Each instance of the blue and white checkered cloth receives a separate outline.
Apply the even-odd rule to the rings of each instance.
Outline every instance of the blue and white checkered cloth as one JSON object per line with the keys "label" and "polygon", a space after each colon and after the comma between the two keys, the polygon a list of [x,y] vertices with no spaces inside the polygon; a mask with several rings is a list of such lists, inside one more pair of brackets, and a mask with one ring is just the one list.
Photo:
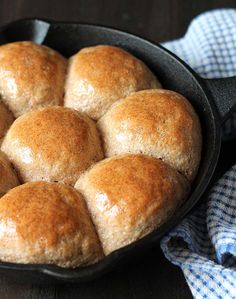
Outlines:
{"label": "blue and white checkered cloth", "polygon": [[[202,205],[195,211],[184,219],[179,225],[165,236],[161,241],[161,247],[166,257],[174,264],[180,266],[183,272],[194,297],[198,299],[203,298],[216,299],[214,298],[229,299],[236,298],[236,164],[217,182],[210,192]],[[190,65],[197,73],[203,77],[210,78],[236,76],[236,10],[230,9],[222,9],[208,12],[202,14],[193,20],[185,36],[179,40],[165,43],[164,46],[176,54]],[[231,129],[236,128],[236,118],[235,116],[224,126],[224,133],[227,135],[233,133]]]}

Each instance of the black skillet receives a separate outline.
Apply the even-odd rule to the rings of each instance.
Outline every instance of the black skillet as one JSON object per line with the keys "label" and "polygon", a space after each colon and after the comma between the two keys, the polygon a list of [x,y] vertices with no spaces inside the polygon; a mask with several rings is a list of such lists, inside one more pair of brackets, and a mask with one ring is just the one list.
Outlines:
{"label": "black skillet", "polygon": [[100,44],[109,44],[124,48],[145,62],[158,77],[165,88],[176,91],[187,97],[195,108],[200,118],[203,132],[203,149],[201,165],[196,179],[192,188],[191,196],[167,223],[141,240],[114,252],[97,264],[85,268],[69,269],[63,269],[55,266],[43,265],[28,265],[4,263],[0,263],[0,273],[20,280],[39,283],[45,283],[65,281],[70,282],[81,282],[94,279],[109,271],[125,262],[139,257],[155,243],[159,241],[161,236],[176,225],[193,207],[197,203],[208,186],[213,175],[218,159],[221,143],[221,126],[231,113],[236,103],[236,78],[209,80],[202,79],[184,63],[174,55],[162,47],[134,35],[109,28],[93,25],[70,23],[49,22],[38,20],[20,20],[0,28],[0,44],[21,40],[32,40],[38,43],[42,43],[57,50],[68,57],[77,52],[80,48]]}

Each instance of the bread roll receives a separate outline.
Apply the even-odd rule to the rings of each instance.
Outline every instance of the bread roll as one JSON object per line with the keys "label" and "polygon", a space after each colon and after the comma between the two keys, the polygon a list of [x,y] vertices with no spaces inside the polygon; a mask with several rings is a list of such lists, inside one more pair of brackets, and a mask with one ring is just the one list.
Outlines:
{"label": "bread roll", "polygon": [[35,181],[61,182],[70,185],[74,185],[80,174],[94,162],[103,159],[103,154],[97,130],[94,122],[85,115],[72,109],[61,107],[49,107],[38,111],[30,112],[18,118],[13,124],[6,135],[2,144],[2,149],[8,156],[17,171],[22,182]]}
{"label": "bread roll", "polygon": [[0,197],[1,197],[9,190],[19,185],[19,181],[16,174],[13,169],[12,166],[6,156],[0,150]]}
{"label": "bread roll", "polygon": [[105,155],[109,157],[116,155],[127,153],[141,153],[153,156],[161,159],[182,173],[191,181],[195,178],[200,161],[202,142],[200,123],[198,117],[190,103],[181,95],[175,92],[167,90],[147,90],[134,93],[122,100],[114,104],[104,116],[99,120],[98,125],[103,138]]}
{"label": "bread roll", "polygon": [[167,220],[167,219],[185,199],[189,190],[189,183],[182,175],[160,160],[152,157],[141,155],[123,155],[107,159],[98,163],[80,177],[75,186],[83,195],[85,199],[102,244],[105,254],[109,254],[113,251],[131,243],[151,232]]}
{"label": "bread roll", "polygon": [[152,88],[160,88],[160,84],[158,80],[144,63],[127,52],[119,48],[105,45],[100,45],[98,46],[85,48],[81,50],[69,59],[69,69],[66,83],[65,106],[87,113],[90,117],[97,120],[104,114],[111,105],[111,104],[135,91]]}
{"label": "bread roll", "polygon": [[4,102],[14,114],[16,118],[29,111],[35,110],[42,107],[63,104],[64,86],[67,64],[67,60],[55,51],[47,47],[36,44],[32,42],[16,42],[0,46],[0,93]]}
{"label": "bread roll", "polygon": [[35,182],[22,185],[13,189],[0,199],[0,260],[2,261],[18,263],[55,264],[62,267],[74,267],[86,265],[94,263],[100,259],[103,255],[100,245],[85,204],[82,199],[81,195],[73,188],[60,184],[41,182]]}
{"label": "bread roll", "polygon": [[12,114],[2,102],[0,100],[0,146],[3,138],[12,123],[13,123],[14,119],[13,115]]}

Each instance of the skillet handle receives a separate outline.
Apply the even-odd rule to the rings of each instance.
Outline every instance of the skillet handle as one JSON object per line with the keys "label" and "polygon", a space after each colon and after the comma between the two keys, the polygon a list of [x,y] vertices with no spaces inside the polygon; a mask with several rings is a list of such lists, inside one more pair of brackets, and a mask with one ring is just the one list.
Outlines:
{"label": "skillet handle", "polygon": [[214,79],[204,79],[205,84],[206,84],[208,89],[211,94],[214,101],[218,109],[219,114],[222,125],[231,115],[236,108],[236,77],[228,77],[230,78]]}

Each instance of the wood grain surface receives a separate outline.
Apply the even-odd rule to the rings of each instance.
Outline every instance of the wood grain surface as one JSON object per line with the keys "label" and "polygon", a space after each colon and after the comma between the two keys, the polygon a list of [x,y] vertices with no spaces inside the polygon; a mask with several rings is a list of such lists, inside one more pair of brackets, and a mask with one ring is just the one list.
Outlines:
{"label": "wood grain surface", "polygon": [[[207,10],[222,7],[236,7],[236,1],[204,0],[191,1],[187,0],[144,0],[140,1],[128,0],[42,0],[35,1],[30,0],[0,0],[0,26],[17,19],[34,17],[64,21],[75,21],[93,23],[111,26],[137,34],[157,42],[178,38],[184,34],[191,19],[200,13]],[[69,299],[75,298],[86,299],[122,299],[137,298],[186,299],[192,297],[181,270],[167,262],[157,244],[150,253],[134,264],[130,264],[96,281],[78,285],[74,284],[68,284],[45,287],[35,286],[27,284],[21,285],[0,276],[0,299],[32,299],[58,298]],[[223,145],[218,169],[220,173],[232,164],[236,161],[235,153],[236,147],[235,141]]]}

